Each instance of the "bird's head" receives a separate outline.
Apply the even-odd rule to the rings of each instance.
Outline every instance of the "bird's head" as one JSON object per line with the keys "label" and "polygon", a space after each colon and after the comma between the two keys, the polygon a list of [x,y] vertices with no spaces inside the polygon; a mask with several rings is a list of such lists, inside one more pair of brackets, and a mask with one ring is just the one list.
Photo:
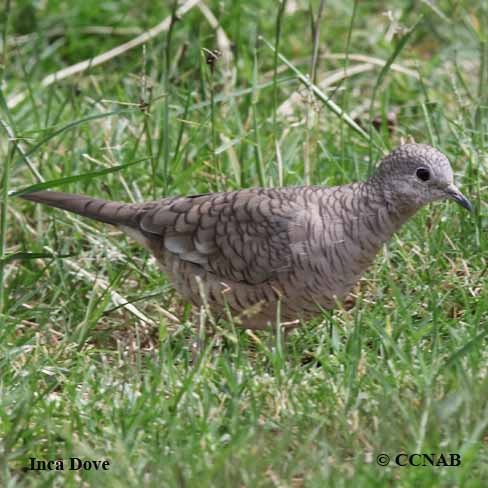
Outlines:
{"label": "bird's head", "polygon": [[382,160],[375,173],[373,178],[380,183],[385,193],[385,198],[393,203],[413,209],[419,208],[424,205],[437,200],[452,199],[465,208],[471,211],[473,210],[472,204],[459,190],[454,184],[452,168],[446,156],[431,146],[423,144],[404,144],[394,150]]}

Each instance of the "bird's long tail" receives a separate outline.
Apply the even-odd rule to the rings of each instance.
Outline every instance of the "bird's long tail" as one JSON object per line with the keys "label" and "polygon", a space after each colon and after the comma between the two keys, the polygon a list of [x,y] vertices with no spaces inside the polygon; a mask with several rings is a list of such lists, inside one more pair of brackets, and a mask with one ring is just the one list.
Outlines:
{"label": "bird's long tail", "polygon": [[132,227],[137,224],[135,220],[139,209],[137,204],[127,204],[103,200],[86,196],[52,191],[40,191],[22,195],[22,198],[72,212],[95,220],[114,225],[119,225]]}

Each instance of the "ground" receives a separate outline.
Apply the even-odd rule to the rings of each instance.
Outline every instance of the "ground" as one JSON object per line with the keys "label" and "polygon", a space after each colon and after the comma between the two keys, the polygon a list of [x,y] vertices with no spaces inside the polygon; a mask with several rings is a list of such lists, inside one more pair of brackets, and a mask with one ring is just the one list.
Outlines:
{"label": "ground", "polygon": [[[0,240],[0,471],[4,486],[201,486],[294,487],[308,486],[486,486],[488,482],[487,276],[488,70],[488,9],[484,2],[457,1],[329,2],[294,0],[284,2],[189,0],[172,20],[172,1],[7,1],[0,22],[1,235]],[[472,215],[450,201],[426,207],[393,239],[358,286],[346,310],[329,312],[291,334],[286,351],[271,332],[248,334],[225,322],[218,323],[198,365],[193,364],[189,341],[194,331],[193,316],[145,251],[116,230],[8,195],[34,185],[124,201],[141,201],[166,196],[261,186],[344,183],[364,178],[387,150],[409,140],[435,145],[450,157],[458,185],[476,206]],[[168,17],[158,36],[75,74],[64,69],[104,53],[148,31]],[[71,458],[109,462],[109,468],[70,470]],[[63,460],[64,470],[25,470],[38,461]],[[416,456],[404,467],[402,453],[445,456],[450,467]],[[305,86],[312,79],[320,91]]]}

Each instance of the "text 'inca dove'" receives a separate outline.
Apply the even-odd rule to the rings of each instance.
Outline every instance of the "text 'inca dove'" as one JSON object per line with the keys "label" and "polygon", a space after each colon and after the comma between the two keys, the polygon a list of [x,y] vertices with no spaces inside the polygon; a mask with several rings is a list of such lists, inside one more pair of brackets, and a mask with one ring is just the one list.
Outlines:
{"label": "text 'inca dove'", "polygon": [[208,305],[219,314],[227,307],[243,327],[262,328],[276,321],[277,302],[280,302],[280,319],[284,322],[304,320],[318,314],[321,307],[329,309],[345,299],[383,245],[422,205],[449,197],[471,211],[471,204],[454,185],[450,163],[442,153],[427,145],[407,144],[401,146],[384,158],[374,174],[366,181],[334,187],[307,186],[270,189],[248,189],[231,192],[169,198],[144,204],[122,204],[83,196],[47,191],[25,194],[23,198],[67,210],[94,219],[117,226],[152,252],[179,292],[195,305],[202,305],[202,294],[195,277],[200,277]]}

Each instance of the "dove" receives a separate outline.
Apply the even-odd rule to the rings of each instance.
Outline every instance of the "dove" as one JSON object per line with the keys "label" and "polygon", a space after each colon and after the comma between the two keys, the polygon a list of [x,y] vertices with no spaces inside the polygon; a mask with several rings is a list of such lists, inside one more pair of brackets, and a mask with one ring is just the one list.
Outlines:
{"label": "dove", "polygon": [[435,148],[424,144],[403,144],[383,158],[371,176],[365,180],[333,187],[311,186],[242,189],[237,191],[170,197],[146,203],[119,203],[86,196],[52,191],[41,191],[24,194],[22,198],[72,212],[117,227],[152,253],[163,271],[183,298],[197,307],[206,306],[219,317],[229,312],[239,326],[260,330],[280,321],[287,328],[293,328],[320,314],[323,309],[333,309],[346,299],[362,275],[372,264],[379,251],[420,208],[434,201],[450,199],[471,211],[473,206],[454,184],[452,168],[447,157]]}

